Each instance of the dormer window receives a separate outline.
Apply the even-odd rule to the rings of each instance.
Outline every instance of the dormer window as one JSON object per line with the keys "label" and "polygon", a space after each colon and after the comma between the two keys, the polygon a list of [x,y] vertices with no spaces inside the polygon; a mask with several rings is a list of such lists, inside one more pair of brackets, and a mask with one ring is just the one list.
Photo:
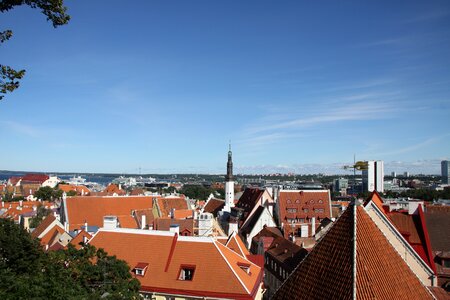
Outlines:
{"label": "dormer window", "polygon": [[242,270],[248,274],[250,273],[250,264],[242,263],[238,263],[238,265]]}
{"label": "dormer window", "polygon": [[178,280],[192,281],[195,271],[195,266],[191,266],[183,265],[180,267],[180,271],[179,275]]}
{"label": "dormer window", "polygon": [[149,264],[147,263],[139,262],[134,268],[134,273],[138,276],[144,276]]}

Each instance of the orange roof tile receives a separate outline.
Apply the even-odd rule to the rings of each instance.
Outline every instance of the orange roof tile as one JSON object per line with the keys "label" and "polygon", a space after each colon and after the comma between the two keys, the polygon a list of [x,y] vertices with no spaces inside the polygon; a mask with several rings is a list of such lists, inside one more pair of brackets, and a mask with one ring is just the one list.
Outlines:
{"label": "orange roof tile", "polygon": [[31,234],[32,237],[35,238],[39,238],[39,237],[49,226],[53,224],[56,219],[56,217],[52,214],[50,214],[42,220],[42,221]]}
{"label": "orange roof tile", "polygon": [[70,191],[74,191],[77,192],[78,195],[85,194],[83,195],[87,195],[91,192],[90,191],[86,186],[80,185],[63,184],[59,184],[57,188],[67,193]]}
{"label": "orange roof tile", "polygon": [[246,257],[251,254],[250,253],[244,244],[242,240],[239,235],[235,232],[233,232],[229,237],[227,242],[225,245],[232,250],[238,254],[243,257]]}
{"label": "orange roof tile", "polygon": [[[104,248],[108,253],[126,261],[132,268],[139,263],[148,263],[147,271],[144,275],[135,277],[141,282],[141,290],[149,292],[166,292],[170,294],[237,299],[253,299],[262,281],[262,269],[220,243],[210,238],[187,237],[177,236],[171,233],[162,233],[158,231],[117,229],[113,231],[101,230],[91,239],[90,243],[98,248]],[[180,271],[183,266],[187,266],[195,268],[193,280],[179,280]],[[248,273],[242,268],[248,268]]]}
{"label": "orange roof tile", "polygon": [[86,238],[88,242],[92,237],[89,233],[84,230],[81,230],[70,242],[76,249],[80,249],[81,247],[80,243],[83,243]]}
{"label": "orange roof tile", "polygon": [[162,217],[169,217],[172,209],[179,210],[185,210],[189,209],[188,204],[185,198],[183,197],[165,197],[163,198],[158,198],[157,202],[161,216]]}
{"label": "orange roof tile", "polygon": [[194,210],[188,209],[181,209],[179,210],[175,210],[174,214],[174,218],[181,219],[188,218],[192,218]]}
{"label": "orange roof tile", "polygon": [[94,226],[103,227],[103,217],[109,215],[117,216],[119,220],[125,216],[131,216],[134,210],[148,209],[152,208],[153,200],[160,196],[126,196],[108,197],[79,196],[75,197],[69,197],[64,201],[65,220],[68,221],[70,230],[79,229],[87,222],[89,226]]}
{"label": "orange roof tile", "polygon": [[351,205],[340,217],[325,236],[318,243],[309,254],[277,291],[273,299],[380,299],[432,299],[431,295],[373,222],[366,212],[363,207]]}

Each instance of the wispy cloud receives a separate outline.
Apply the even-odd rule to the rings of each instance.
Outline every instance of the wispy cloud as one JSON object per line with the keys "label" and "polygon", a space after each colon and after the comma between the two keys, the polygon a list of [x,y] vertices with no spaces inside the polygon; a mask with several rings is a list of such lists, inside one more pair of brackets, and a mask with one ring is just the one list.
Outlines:
{"label": "wispy cloud", "polygon": [[[383,152],[377,151],[376,154],[379,157],[383,157],[396,155],[403,154],[415,151],[434,144],[450,136],[450,134],[446,134],[444,135],[443,135],[432,137],[414,144],[408,145],[391,151]],[[376,153],[367,153],[364,155],[371,156],[372,156]]]}
{"label": "wispy cloud", "polygon": [[285,121],[272,124],[266,124],[254,126],[248,129],[248,134],[284,129],[297,129],[309,127],[315,125],[333,122],[337,122],[359,120],[364,120],[378,118],[384,114],[397,110],[396,106],[382,101],[378,102],[365,102],[355,103],[352,105],[326,109],[323,107],[315,113],[309,115],[305,115],[301,117],[291,115],[290,113],[286,112]]}

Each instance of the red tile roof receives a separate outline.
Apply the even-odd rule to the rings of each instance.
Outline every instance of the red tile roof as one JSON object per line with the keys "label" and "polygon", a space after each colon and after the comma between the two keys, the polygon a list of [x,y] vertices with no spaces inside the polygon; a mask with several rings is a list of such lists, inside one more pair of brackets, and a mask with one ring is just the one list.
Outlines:
{"label": "red tile roof", "polygon": [[106,194],[110,195],[116,194],[120,196],[126,194],[126,191],[122,189],[121,189],[115,184],[109,184],[105,189],[103,192],[108,193]]}
{"label": "red tile roof", "polygon": [[232,250],[243,257],[246,257],[251,254],[250,253],[243,242],[239,235],[235,232],[233,232],[229,237],[225,245]]}
{"label": "red tile roof", "polygon": [[41,184],[50,178],[49,177],[49,176],[45,174],[27,174],[22,178],[22,182],[35,183],[37,183]]}
{"label": "red tile roof", "polygon": [[134,210],[151,209],[153,204],[153,199],[160,197],[158,196],[126,196],[108,197],[79,196],[75,197],[68,197],[65,201],[64,205],[65,205],[64,211],[67,211],[68,221],[70,230],[79,229],[82,227],[87,220],[89,226],[94,226],[103,227],[103,217],[108,215],[117,216],[119,219],[124,216],[131,216]]}
{"label": "red tile roof", "polygon": [[257,206],[262,205],[261,206],[265,203],[259,203],[260,199],[264,193],[265,189],[255,188],[246,188],[244,192],[237,203],[236,202],[236,207],[241,208],[244,210],[243,217],[243,221],[245,221],[250,213],[256,205]]}
{"label": "red tile roof", "polygon": [[185,210],[189,209],[187,201],[184,197],[162,197],[164,198],[159,198],[157,202],[161,216],[162,217],[169,217],[172,209],[179,210]]}
{"label": "red tile roof", "polygon": [[81,230],[70,242],[76,249],[80,249],[82,247],[80,244],[80,243],[84,243],[85,238],[88,242],[92,237],[92,235],[91,235],[87,232],[85,230]]}
{"label": "red tile roof", "polygon": [[[165,292],[169,294],[238,299],[250,299],[254,298],[262,280],[262,269],[220,243],[210,238],[178,237],[170,233],[161,233],[156,231],[140,230],[123,230],[107,231],[102,229],[91,239],[90,243],[98,248],[104,248],[108,253],[126,261],[132,268],[139,263],[148,263],[148,269],[144,276],[136,277],[141,283],[141,290],[149,292]],[[193,280],[179,280],[180,269],[184,266],[195,268]],[[242,270],[240,265],[248,266],[249,272]]]}
{"label": "red tile roof", "polygon": [[11,184],[13,186],[17,184],[22,178],[23,177],[19,177],[14,176],[10,177],[8,181],[10,185]]}
{"label": "red tile roof", "polygon": [[67,193],[70,191],[74,191],[78,194],[76,195],[87,195],[91,192],[90,191],[86,186],[80,185],[63,184],[59,184],[57,188]]}
{"label": "red tile roof", "polygon": [[161,218],[156,218],[154,224],[155,222],[155,228],[153,229],[157,230],[170,231],[171,224],[172,225],[178,224],[179,225],[179,229],[180,235],[184,235],[193,236],[194,234],[194,219],[183,219]]}
{"label": "red tile roof", "polygon": [[35,229],[31,234],[32,237],[35,238],[39,238],[42,233],[51,225],[55,222],[56,218],[53,214],[50,214],[42,220],[42,221]]}
{"label": "red tile roof", "polygon": [[380,300],[387,299],[432,299],[430,292],[426,289],[367,214],[363,207],[351,205],[341,216],[323,238],[319,242],[275,294],[273,299],[376,299]]}
{"label": "red tile roof", "polygon": [[225,204],[225,201],[221,199],[211,198],[213,199],[208,200],[203,210],[205,212],[213,214],[215,216],[217,216],[218,212],[222,210]]}

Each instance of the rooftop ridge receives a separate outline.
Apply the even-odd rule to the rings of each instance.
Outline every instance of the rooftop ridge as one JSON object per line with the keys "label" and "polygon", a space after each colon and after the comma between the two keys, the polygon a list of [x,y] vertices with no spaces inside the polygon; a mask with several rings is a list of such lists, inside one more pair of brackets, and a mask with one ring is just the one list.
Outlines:
{"label": "rooftop ridge", "polygon": [[327,192],[329,191],[325,189],[315,190],[293,190],[287,189],[283,189],[279,191],[282,192],[301,192],[314,193]]}
{"label": "rooftop ridge", "polygon": [[[244,283],[236,272],[235,272],[230,263],[226,257],[222,252],[219,246],[218,247],[218,242],[215,242],[213,243],[217,250],[220,254],[234,275],[238,280],[241,285],[248,294],[250,294],[250,292]],[[224,245],[221,246],[225,247],[231,251],[233,251]],[[250,260],[249,262],[251,263]]]}
{"label": "rooftop ridge", "polygon": [[[114,233],[133,234],[142,235],[161,236],[172,237],[176,234],[174,232],[158,230],[146,230],[140,229],[124,228],[120,228],[108,229],[101,227],[103,228],[99,228],[98,232],[107,232]],[[214,242],[214,239],[210,237],[183,236],[181,236],[180,234],[178,237],[178,241],[185,242],[200,242],[209,243]]]}

